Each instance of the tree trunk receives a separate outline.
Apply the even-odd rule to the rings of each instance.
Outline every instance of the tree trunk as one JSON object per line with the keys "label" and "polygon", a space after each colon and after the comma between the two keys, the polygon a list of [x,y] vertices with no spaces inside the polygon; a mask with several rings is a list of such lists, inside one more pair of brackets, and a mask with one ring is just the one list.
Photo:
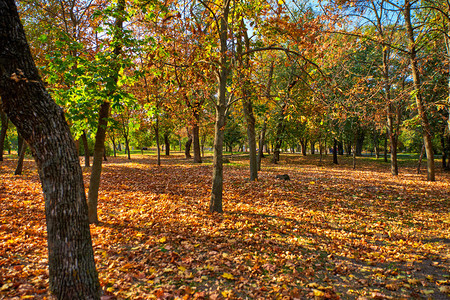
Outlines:
{"label": "tree trunk", "polygon": [[338,141],[337,148],[338,146],[338,154],[340,155],[344,155],[344,148],[343,143],[342,141]]}
{"label": "tree trunk", "polygon": [[285,109],[287,105],[287,104],[286,100],[282,105],[278,118],[278,120],[276,129],[275,148],[273,152],[273,154],[272,163],[276,164],[279,162],[280,158],[280,154],[282,142],[282,136],[284,129],[284,117]]}
{"label": "tree trunk", "polygon": [[302,139],[300,140],[301,148],[302,148],[301,151],[303,156],[307,156],[307,139],[305,138],[306,139]]}
{"label": "tree trunk", "polygon": [[416,50],[414,33],[413,28],[411,21],[411,4],[409,0],[406,0],[403,12],[405,16],[405,22],[407,33],[408,40],[409,44],[409,56],[410,64],[413,80],[414,85],[416,102],[418,113],[421,119],[422,131],[427,159],[427,181],[435,181],[435,174],[434,155],[432,145],[430,124],[429,123],[426,112],[424,106],[424,102],[422,97],[421,84],[419,72],[417,64],[416,55]]}
{"label": "tree trunk", "polygon": [[22,175],[24,158],[27,147],[27,145],[26,143],[22,138],[20,143],[18,160],[17,165],[15,170],[14,175]]}
{"label": "tree trunk", "polygon": [[169,134],[170,133],[166,132],[164,134],[165,151],[165,155],[168,156],[170,155],[170,149]]}
{"label": "tree trunk", "polygon": [[219,30],[220,44],[220,70],[218,76],[218,93],[217,102],[215,106],[216,110],[215,132],[214,143],[213,175],[210,204],[210,212],[215,212],[222,213],[223,211],[222,205],[223,187],[223,145],[225,121],[227,106],[226,91],[228,75],[230,71],[230,68],[227,56],[228,47],[227,43],[228,39],[228,18],[230,5],[230,1],[226,1],[224,4],[223,11],[220,17],[220,26]]}
{"label": "tree trunk", "polygon": [[242,86],[243,102],[243,110],[246,121],[247,129],[247,134],[249,150],[250,181],[256,181],[258,177],[257,155],[256,150],[256,136],[255,125],[256,121],[253,112],[253,108],[250,79],[248,72],[243,76],[243,70],[250,70],[250,63],[249,56],[242,57],[243,50],[243,46],[245,46],[245,51],[250,51],[250,43],[245,25],[242,22],[241,27],[241,34],[237,40],[237,45],[238,59],[241,71],[240,77],[243,82]]}
{"label": "tree trunk", "polygon": [[90,156],[88,142],[87,138],[86,131],[83,131],[83,133],[81,137],[82,139],[84,150],[85,163],[85,167],[90,167]]}
{"label": "tree trunk", "polygon": [[358,129],[356,132],[356,140],[355,151],[357,156],[362,156],[363,145],[365,137],[365,133],[364,130]]}
{"label": "tree trunk", "polygon": [[256,141],[255,122],[255,118],[253,114],[253,110],[252,103],[250,99],[249,91],[247,89],[247,95],[244,100],[243,107],[244,105],[244,113],[246,118],[247,124],[247,134],[249,146],[250,173],[250,181],[256,181],[258,178],[258,169],[256,151]]}
{"label": "tree trunk", "polygon": [[157,165],[160,166],[161,164],[161,153],[160,149],[159,132],[159,118],[157,115],[156,119],[155,130],[155,134],[157,150]]}
{"label": "tree trunk", "polygon": [[116,146],[114,137],[112,137],[111,140],[113,144],[113,154],[115,158],[116,156]]}
{"label": "tree trunk", "polygon": [[192,143],[193,140],[192,135],[189,129],[187,127],[187,131],[188,139],[185,144],[185,158],[191,158],[190,150]]}
{"label": "tree trunk", "polygon": [[[4,143],[7,133],[8,126],[9,120],[4,112],[3,112],[0,107],[1,121],[0,142],[0,161],[3,161]],[[1,105],[1,101],[0,99],[0,103]]]}
{"label": "tree trunk", "polygon": [[421,149],[421,152],[418,160],[417,173],[418,174],[422,173],[421,172],[421,166],[423,158],[425,148],[425,144],[424,143]]}
{"label": "tree trunk", "polygon": [[127,156],[128,160],[131,160],[131,156],[129,144],[128,135],[124,135],[125,145],[125,151],[127,152]]}
{"label": "tree trunk", "polygon": [[193,158],[194,163],[202,163],[201,152],[200,144],[199,127],[199,115],[197,114],[195,115],[196,121],[192,128],[193,145],[194,159]]}
{"label": "tree trunk", "polygon": [[387,135],[388,134],[384,135],[384,162],[388,162],[388,157],[387,159],[388,154],[386,153],[388,153],[387,148]]}
{"label": "tree trunk", "polygon": [[87,208],[82,173],[74,142],[62,110],[53,101],[45,89],[32,58],[14,1],[10,0],[0,0],[0,34],[2,41],[0,45],[0,94],[4,111],[28,144],[35,159],[44,194],[47,230],[49,265],[49,283],[52,294],[58,299],[100,299],[100,287],[94,261],[94,257],[87,215]]}
{"label": "tree trunk", "polygon": [[97,204],[98,206],[98,194],[100,185],[102,168],[102,161],[104,149],[104,145],[106,136],[107,125],[110,107],[110,103],[105,101],[101,104],[99,112],[98,121],[98,125],[95,140],[93,162],[91,173],[89,189],[88,194],[88,203],[89,223],[98,223]]}
{"label": "tree trunk", "polygon": [[261,163],[262,159],[264,156],[263,152],[265,143],[265,138],[267,123],[267,117],[265,117],[263,123],[263,127],[262,127],[260,136],[258,153],[257,162],[257,168],[259,172],[261,169]]}
{"label": "tree trunk", "polygon": [[[110,102],[105,101],[104,100],[100,106],[97,131],[95,140],[93,161],[88,196],[88,205],[89,223],[98,223],[98,215],[97,211],[98,199],[98,194],[100,185],[102,168],[102,158],[104,150],[108,120],[110,108]],[[115,39],[114,54],[114,59],[118,59],[118,58],[122,51],[122,43],[120,42],[123,31],[123,27],[125,6],[125,0],[118,0],[117,5],[117,16],[114,24],[115,28],[114,39]],[[117,85],[119,69],[114,69],[110,79]],[[111,95],[116,91],[117,87],[115,85],[114,90],[110,91]]]}
{"label": "tree trunk", "polygon": [[338,160],[337,156],[338,152],[338,143],[336,138],[334,138],[333,141],[334,142],[333,145],[333,162],[334,164],[338,164]]}
{"label": "tree trunk", "polygon": [[312,139],[310,142],[311,152],[311,154],[314,155],[315,153],[315,143]]}

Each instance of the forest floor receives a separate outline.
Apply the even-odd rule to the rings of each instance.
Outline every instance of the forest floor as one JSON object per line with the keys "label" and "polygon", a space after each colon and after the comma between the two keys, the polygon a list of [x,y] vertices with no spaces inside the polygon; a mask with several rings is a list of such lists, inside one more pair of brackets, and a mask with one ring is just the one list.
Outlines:
{"label": "forest floor", "polygon": [[[437,182],[426,182],[426,170],[417,176],[415,162],[402,160],[399,177],[390,176],[389,164],[369,158],[358,159],[356,170],[352,168],[351,158],[339,157],[340,165],[333,165],[331,156],[303,156],[282,154],[281,164],[274,165],[265,160],[257,182],[249,182],[247,160],[242,156],[233,156],[224,171],[224,214],[212,214],[208,212],[212,170],[211,160],[197,166],[179,156],[164,157],[159,168],[154,156],[133,156],[131,162],[124,157],[110,158],[105,162],[99,200],[100,225],[91,225],[96,262],[105,299],[283,299],[450,299],[450,173],[437,172]],[[48,299],[48,275],[44,203],[34,161],[26,160],[23,176],[13,176],[16,160],[9,156],[0,165],[0,299]],[[290,181],[277,180],[274,176],[288,173]],[[84,168],[86,188],[89,182],[89,168]]]}

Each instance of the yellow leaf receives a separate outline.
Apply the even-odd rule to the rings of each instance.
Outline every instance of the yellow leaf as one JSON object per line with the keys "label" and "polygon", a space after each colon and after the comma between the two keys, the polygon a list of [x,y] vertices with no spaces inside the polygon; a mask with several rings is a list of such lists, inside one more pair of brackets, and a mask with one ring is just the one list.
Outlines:
{"label": "yellow leaf", "polygon": [[311,181],[310,184],[312,184],[312,185],[316,183],[313,181]]}
{"label": "yellow leaf", "polygon": [[113,287],[109,287],[105,290],[107,290],[107,292],[113,292],[114,290],[114,288]]}
{"label": "yellow leaf", "polygon": [[230,280],[234,280],[234,276],[232,274],[228,273],[224,273],[223,275],[222,273],[222,277],[223,277]]}
{"label": "yellow leaf", "polygon": [[442,286],[440,287],[439,288],[440,292],[450,294],[450,286]]}
{"label": "yellow leaf", "polygon": [[421,293],[423,293],[425,295],[429,295],[434,293],[434,290],[422,290]]}
{"label": "yellow leaf", "polygon": [[159,241],[159,243],[165,243],[167,239],[165,238],[167,237],[162,237]]}
{"label": "yellow leaf", "polygon": [[316,289],[313,289],[314,296],[316,297],[320,297],[324,296],[324,292],[321,291]]}
{"label": "yellow leaf", "polygon": [[178,266],[178,269],[183,272],[187,271],[186,270],[186,268],[182,266]]}

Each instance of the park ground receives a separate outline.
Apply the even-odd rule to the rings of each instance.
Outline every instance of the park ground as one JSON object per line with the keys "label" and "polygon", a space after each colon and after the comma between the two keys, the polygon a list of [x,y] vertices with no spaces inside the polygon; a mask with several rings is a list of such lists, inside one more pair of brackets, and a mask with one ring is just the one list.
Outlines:
{"label": "park ground", "polygon": [[[155,155],[133,155],[131,162],[124,157],[110,158],[105,162],[99,201],[100,225],[90,225],[97,267],[105,299],[366,299],[450,299],[450,174],[438,169],[436,182],[427,182],[425,171],[416,175],[416,160],[401,157],[399,177],[390,176],[388,163],[372,158],[358,158],[356,170],[352,168],[351,158],[339,157],[340,165],[333,165],[331,156],[303,156],[282,154],[281,164],[273,165],[265,158],[257,183],[248,181],[248,165],[245,155],[232,156],[224,171],[224,214],[212,214],[208,212],[212,170],[211,159],[198,166],[178,155],[163,157],[161,166],[157,167]],[[14,176],[16,157],[8,156],[0,165],[0,299],[48,299],[48,275],[44,203],[34,162],[27,158],[22,176]],[[288,173],[290,181],[277,180],[274,176]],[[86,188],[89,181],[89,168],[84,168]]]}

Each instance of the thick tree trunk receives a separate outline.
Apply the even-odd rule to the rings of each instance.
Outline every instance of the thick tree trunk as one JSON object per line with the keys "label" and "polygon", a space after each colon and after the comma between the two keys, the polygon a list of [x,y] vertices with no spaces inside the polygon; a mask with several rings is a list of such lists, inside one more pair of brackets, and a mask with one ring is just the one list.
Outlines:
{"label": "thick tree trunk", "polygon": [[301,151],[303,156],[307,156],[307,139],[305,138],[306,139],[302,139],[300,140],[301,148],[302,148]]}
{"label": "thick tree trunk", "polygon": [[[4,112],[0,110],[1,118],[1,122],[0,141],[0,161],[3,161],[4,143],[7,133],[8,126],[9,120]],[[0,99],[0,103],[1,105],[1,101]]]}
{"label": "thick tree trunk", "polygon": [[74,142],[62,110],[52,101],[41,80],[32,58],[14,1],[10,0],[0,0],[0,35],[2,39],[0,46],[0,94],[3,104],[3,109],[20,134],[28,143],[37,166],[45,201],[49,262],[49,280],[50,290],[57,299],[100,299],[100,287],[95,266],[87,214],[87,208],[82,173]]}
{"label": "thick tree trunk", "polygon": [[83,131],[83,133],[81,137],[82,139],[84,150],[85,163],[85,167],[90,167],[90,158],[89,147],[87,138],[86,131]]}
{"label": "thick tree trunk", "polygon": [[427,159],[427,177],[428,181],[435,181],[435,173],[434,156],[431,137],[431,130],[427,115],[424,106],[424,102],[422,96],[420,77],[418,68],[417,64],[415,40],[413,28],[411,21],[411,3],[407,0],[406,0],[403,12],[405,16],[405,22],[407,34],[409,45],[409,56],[410,64],[415,92],[416,103],[419,116],[420,116],[422,128],[422,131]]}
{"label": "thick tree trunk", "polygon": [[343,143],[342,141],[338,141],[337,148],[338,146],[338,154],[340,155],[344,155],[344,148]]}
{"label": "thick tree trunk", "polygon": [[110,102],[103,102],[100,107],[98,119],[98,125],[95,140],[93,162],[91,173],[89,189],[88,194],[88,201],[89,221],[92,225],[92,223],[98,223],[97,204],[98,206],[98,194],[100,185],[102,168],[102,161],[104,150],[104,146],[106,135],[107,125],[110,107]]}
{"label": "thick tree trunk", "polygon": [[315,143],[312,139],[310,142],[310,144],[311,154],[314,155],[315,153]]}
{"label": "thick tree trunk", "polygon": [[168,156],[170,155],[170,149],[169,134],[170,133],[166,132],[164,134],[165,151],[165,155]]}

